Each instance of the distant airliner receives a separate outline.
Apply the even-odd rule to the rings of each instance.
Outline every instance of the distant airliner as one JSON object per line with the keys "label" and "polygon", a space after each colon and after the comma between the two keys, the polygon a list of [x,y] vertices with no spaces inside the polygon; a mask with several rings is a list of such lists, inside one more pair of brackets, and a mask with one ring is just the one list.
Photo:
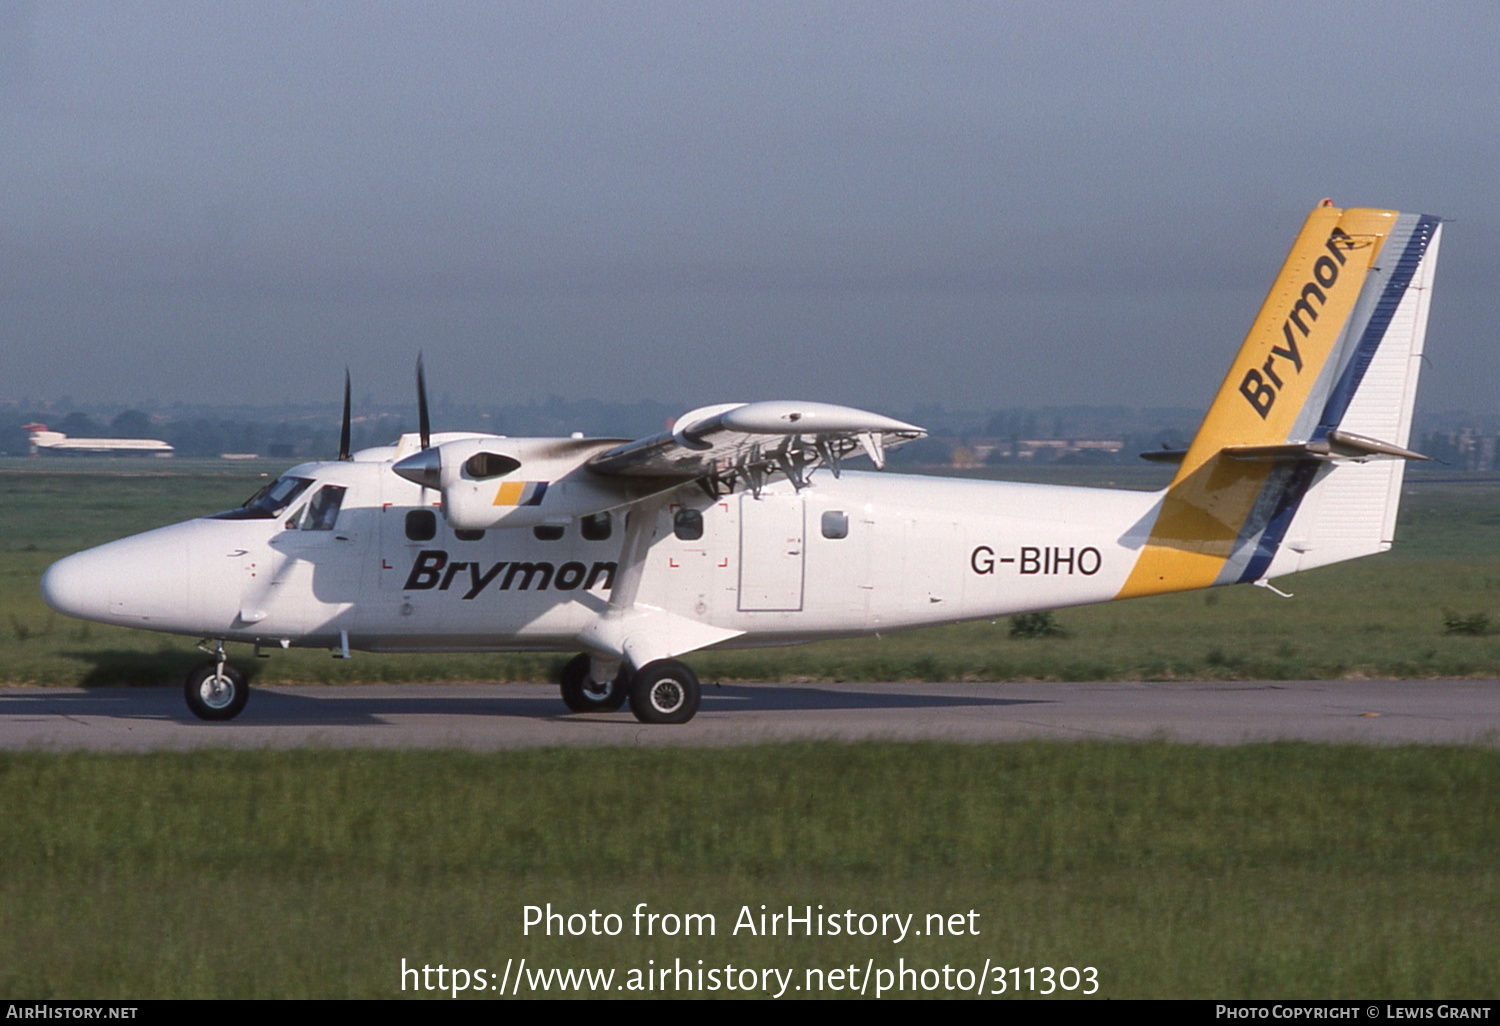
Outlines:
{"label": "distant airliner", "polygon": [[49,430],[46,424],[35,423],[22,426],[24,430],[30,432],[29,439],[32,455],[43,453],[66,455],[150,455],[162,457],[172,456],[175,452],[173,446],[163,440],[149,439],[96,438],[71,438],[61,432]]}

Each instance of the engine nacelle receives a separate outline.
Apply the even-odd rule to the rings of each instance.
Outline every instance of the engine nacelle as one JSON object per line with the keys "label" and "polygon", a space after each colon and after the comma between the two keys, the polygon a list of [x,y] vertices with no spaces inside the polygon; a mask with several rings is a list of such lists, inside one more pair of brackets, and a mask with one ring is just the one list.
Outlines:
{"label": "engine nacelle", "polygon": [[592,456],[619,443],[608,439],[558,439],[481,437],[445,442],[399,461],[393,469],[404,478],[441,492],[443,517],[454,529],[471,530],[559,524],[616,507],[635,498],[639,488],[592,474],[581,466]]}

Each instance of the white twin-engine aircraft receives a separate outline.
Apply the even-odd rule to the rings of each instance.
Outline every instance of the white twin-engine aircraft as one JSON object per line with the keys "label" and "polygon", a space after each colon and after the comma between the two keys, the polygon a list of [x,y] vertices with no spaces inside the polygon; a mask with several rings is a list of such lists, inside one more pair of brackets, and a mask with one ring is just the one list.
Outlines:
{"label": "white twin-engine aircraft", "polygon": [[863,454],[881,469],[887,448],[924,435],[920,428],[878,414],[821,403],[775,401],[716,405],[686,413],[671,431],[634,441],[430,432],[419,360],[420,431],[391,446],[349,453],[348,377],[340,458],[296,466],[234,510],[147,532],[67,557],[49,568],[40,587],[50,607],[77,618],[199,637],[213,659],[187,678],[186,703],[202,719],[231,720],[247,702],[246,678],[225,659],[224,643],[331,648],[333,652],[580,650],[560,676],[563,702],[577,713],[630,709],[647,723],[686,723],[699,708],[700,681],[679,656],[711,647],[778,645],[1244,582],[1267,585],[1273,577],[1386,550],[1391,544],[1405,461],[1424,458],[1406,448],[1441,228],[1440,218],[1372,209],[1338,209],[1327,200],[1310,214],[1193,442],[1185,451],[1150,454],[1181,465],[1165,491],[1145,492],[841,472],[841,461]]}

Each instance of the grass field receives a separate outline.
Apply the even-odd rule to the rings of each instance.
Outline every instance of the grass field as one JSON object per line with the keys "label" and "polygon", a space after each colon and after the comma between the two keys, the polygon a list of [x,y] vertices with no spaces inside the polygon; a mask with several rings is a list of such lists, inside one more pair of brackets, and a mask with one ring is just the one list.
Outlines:
{"label": "grass field", "polygon": [[[1280,580],[1297,597],[1285,601],[1263,590],[1240,587],[1059,611],[1063,637],[1016,639],[1002,620],[782,649],[698,654],[693,660],[704,679],[817,680],[1189,679],[1500,676],[1500,481],[1416,481],[1407,487],[1395,550],[1388,554]],[[179,681],[201,658],[189,640],[82,623],[52,614],[40,601],[35,585],[46,565],[67,552],[238,503],[259,485],[261,470],[217,461],[69,461],[63,465],[10,459],[0,468],[0,682],[51,685],[150,684]],[[546,679],[565,658],[528,655],[361,656],[344,663],[319,652],[290,652],[252,666],[260,682],[312,682]],[[1159,468],[1033,469],[1030,478],[1142,486],[1160,483]],[[1480,617],[1493,625],[1483,634],[1451,633],[1448,621],[1477,622]]]}
{"label": "grass field", "polygon": [[[1500,994],[1500,752],[1475,748],[1352,748],[1290,744],[1235,747],[1029,743],[994,746],[827,744],[716,750],[546,750],[482,755],[451,752],[206,752],[141,756],[0,754],[0,993],[20,997],[399,997],[399,962],[500,971],[509,957],[544,967],[630,968],[673,963],[795,968],[892,967],[1068,966],[1097,968],[1100,997],[1495,997]],[[762,938],[732,932],[741,906],[886,913],[978,913],[976,936]],[[626,925],[620,937],[522,936],[523,905],[549,903],[562,912],[618,912]],[[640,901],[659,912],[714,914],[714,936],[636,938],[628,915]]]}

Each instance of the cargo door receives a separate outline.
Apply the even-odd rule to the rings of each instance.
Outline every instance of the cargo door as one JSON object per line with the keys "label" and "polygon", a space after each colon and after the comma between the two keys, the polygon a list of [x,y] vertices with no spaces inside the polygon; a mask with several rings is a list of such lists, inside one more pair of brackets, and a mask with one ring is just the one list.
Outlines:
{"label": "cargo door", "polygon": [[740,500],[739,611],[800,611],[803,607],[805,560],[804,504],[801,495],[764,494],[758,498],[749,493],[741,493]]}

